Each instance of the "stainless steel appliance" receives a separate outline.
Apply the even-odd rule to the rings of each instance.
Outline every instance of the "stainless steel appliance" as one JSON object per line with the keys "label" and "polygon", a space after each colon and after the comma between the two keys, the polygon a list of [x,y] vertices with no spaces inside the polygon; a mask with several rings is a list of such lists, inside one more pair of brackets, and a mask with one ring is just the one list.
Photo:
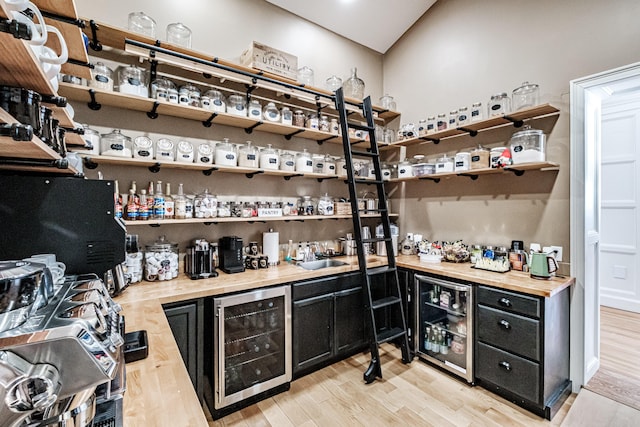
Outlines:
{"label": "stainless steel appliance", "polygon": [[[38,265],[17,261],[1,263],[3,277],[13,277],[12,289],[0,290],[0,299],[7,302],[17,289],[23,296],[38,295],[21,300],[33,303],[27,317],[19,314],[20,321],[5,323],[0,332],[0,425],[5,426],[44,426],[75,427],[92,425],[97,413],[107,409],[114,415],[110,421],[113,426],[122,425],[122,410],[121,401],[125,386],[123,347],[124,318],[120,315],[121,307],[111,299],[103,282],[95,275],[67,276],[63,282],[54,285],[53,292],[48,298],[41,293],[42,286],[34,269]],[[25,307],[4,303],[2,316],[11,316]],[[41,279],[47,267],[41,266]],[[30,274],[21,274],[28,270]]]}
{"label": "stainless steel appliance", "polygon": [[219,251],[220,251],[219,257],[220,267],[225,273],[232,273],[243,272],[245,269],[243,259],[243,241],[240,237],[234,236],[227,236],[220,239]]}
{"label": "stainless steel appliance", "polygon": [[205,371],[209,381],[205,388],[205,399],[215,419],[269,396],[288,389],[291,378],[291,298],[289,285],[253,291],[214,299],[208,310],[213,318],[213,330],[204,331],[213,355],[213,360],[205,361]]}
{"label": "stainless steel appliance", "polygon": [[216,267],[215,262],[217,244],[212,244],[203,239],[196,239],[193,246],[187,248],[184,266],[185,266],[185,273],[192,279],[198,279],[212,277],[217,277],[218,274],[215,270]]}
{"label": "stainless steel appliance", "polygon": [[439,278],[420,275],[415,275],[416,297],[415,349],[418,356],[463,378],[470,383],[474,382],[473,363],[473,294],[471,285],[445,280]]}

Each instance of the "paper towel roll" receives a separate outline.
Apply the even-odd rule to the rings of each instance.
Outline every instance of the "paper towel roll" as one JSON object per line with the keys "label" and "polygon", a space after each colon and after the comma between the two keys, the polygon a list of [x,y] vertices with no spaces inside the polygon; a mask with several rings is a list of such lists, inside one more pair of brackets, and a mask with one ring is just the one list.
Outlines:
{"label": "paper towel roll", "polygon": [[268,261],[270,265],[277,265],[279,262],[279,232],[269,231],[271,232],[263,232],[263,253],[268,257]]}

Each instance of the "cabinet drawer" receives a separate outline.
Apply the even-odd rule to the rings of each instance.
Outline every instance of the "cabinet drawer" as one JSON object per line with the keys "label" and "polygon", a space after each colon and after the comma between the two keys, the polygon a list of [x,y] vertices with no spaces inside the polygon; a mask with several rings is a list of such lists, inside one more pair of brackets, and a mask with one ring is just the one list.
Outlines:
{"label": "cabinet drawer", "polygon": [[532,362],[488,345],[482,343],[478,343],[478,353],[476,356],[476,374],[477,378],[486,380],[500,387],[535,403],[540,403],[540,367],[538,363]]}
{"label": "cabinet drawer", "polygon": [[478,286],[477,293],[477,299],[478,303],[490,306],[520,314],[533,317],[540,318],[540,303],[539,299],[534,297],[510,292],[484,286]]}
{"label": "cabinet drawer", "polygon": [[294,283],[292,286],[292,300],[297,301],[322,295],[330,294],[336,291],[338,287],[338,277],[334,276],[330,277]]}
{"label": "cabinet drawer", "polygon": [[478,306],[478,340],[488,343],[525,357],[538,361],[540,360],[540,354],[541,326],[539,321],[483,306]]}

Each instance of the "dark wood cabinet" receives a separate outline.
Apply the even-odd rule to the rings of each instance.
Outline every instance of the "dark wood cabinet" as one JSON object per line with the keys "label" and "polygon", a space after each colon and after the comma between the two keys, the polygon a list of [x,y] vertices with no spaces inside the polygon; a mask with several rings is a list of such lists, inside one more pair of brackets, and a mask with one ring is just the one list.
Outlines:
{"label": "dark wood cabinet", "polygon": [[533,412],[550,420],[555,414],[572,389],[569,376],[569,288],[547,298],[533,296],[480,285],[477,289],[475,373],[477,383],[490,390]]}
{"label": "dark wood cabinet", "polygon": [[191,301],[165,305],[163,307],[172,332],[194,387],[199,398],[202,399],[203,393],[203,326],[203,300]]}
{"label": "dark wood cabinet", "polygon": [[305,375],[329,364],[345,358],[366,347],[363,292],[359,273],[350,273],[343,275],[326,277],[292,284],[293,325],[292,344],[293,378]]}

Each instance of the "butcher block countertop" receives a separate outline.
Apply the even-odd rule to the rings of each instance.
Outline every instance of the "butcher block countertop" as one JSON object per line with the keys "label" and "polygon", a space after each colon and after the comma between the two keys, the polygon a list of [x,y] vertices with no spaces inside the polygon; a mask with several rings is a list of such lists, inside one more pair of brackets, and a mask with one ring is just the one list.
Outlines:
{"label": "butcher block countertop", "polygon": [[[348,265],[312,271],[305,270],[298,266],[286,264],[273,268],[247,271],[235,274],[226,274],[220,271],[218,278],[191,280],[182,274],[175,280],[160,282],[142,282],[130,286],[115,300],[123,306],[127,331],[147,330],[149,354],[145,359],[127,364],[127,390],[124,396],[124,426],[163,426],[180,427],[209,426],[180,354],[162,307],[163,304],[250,290],[258,288],[349,272],[358,270],[357,257],[341,257]],[[422,264],[416,256],[399,256],[396,263],[401,267],[436,274],[545,297],[550,297],[574,283],[574,278],[554,278],[546,281],[531,279],[526,273],[510,272],[502,274],[472,269],[469,264]],[[372,256],[367,258],[369,266],[383,265],[385,258]]]}

